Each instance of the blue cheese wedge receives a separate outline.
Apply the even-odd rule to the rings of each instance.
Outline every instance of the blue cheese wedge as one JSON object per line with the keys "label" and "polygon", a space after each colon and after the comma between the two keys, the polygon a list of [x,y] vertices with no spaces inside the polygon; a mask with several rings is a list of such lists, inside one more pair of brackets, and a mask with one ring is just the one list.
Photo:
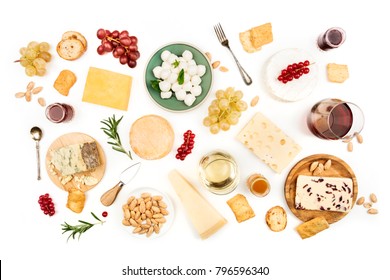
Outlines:
{"label": "blue cheese wedge", "polygon": [[258,111],[255,115],[240,132],[237,136],[237,139],[242,143],[273,170],[279,174],[293,159],[300,151],[301,147],[291,138],[287,135],[278,127],[262,114]]}
{"label": "blue cheese wedge", "polygon": [[100,165],[100,160],[96,142],[88,142],[86,143],[69,145],[58,149],[51,152],[51,162],[54,166],[60,173],[62,176],[66,176],[81,172],[93,170]]}
{"label": "blue cheese wedge", "polygon": [[353,182],[351,178],[335,177],[322,177],[314,176],[298,175],[296,186],[295,207],[296,209],[307,210],[321,210],[326,211],[349,212],[353,205]]}

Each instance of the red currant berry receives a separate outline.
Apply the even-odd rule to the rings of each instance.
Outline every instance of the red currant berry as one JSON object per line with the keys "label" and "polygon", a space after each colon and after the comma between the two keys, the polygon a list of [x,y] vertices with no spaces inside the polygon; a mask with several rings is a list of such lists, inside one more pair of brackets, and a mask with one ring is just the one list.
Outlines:
{"label": "red currant berry", "polygon": [[109,216],[108,215],[107,211],[103,211],[105,212],[102,212],[102,216],[105,217]]}

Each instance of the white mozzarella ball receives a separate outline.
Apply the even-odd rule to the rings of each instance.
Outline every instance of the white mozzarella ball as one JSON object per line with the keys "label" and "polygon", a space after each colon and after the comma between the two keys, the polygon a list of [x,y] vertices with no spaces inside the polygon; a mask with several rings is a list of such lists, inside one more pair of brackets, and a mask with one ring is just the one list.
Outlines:
{"label": "white mozzarella ball", "polygon": [[195,96],[199,96],[202,92],[202,88],[198,85],[194,86],[193,86],[190,91],[192,95],[193,94]]}
{"label": "white mozzarella ball", "polygon": [[173,84],[177,81],[178,75],[177,73],[171,72],[171,73],[167,79],[167,81],[171,83],[172,84]]}
{"label": "white mozzarella ball", "polygon": [[163,69],[169,69],[167,70],[171,69],[171,64],[169,62],[165,61],[164,61],[161,66]]}
{"label": "white mozzarella ball", "polygon": [[171,53],[167,61],[171,64],[175,62],[177,59],[178,61],[178,59],[177,55]]}
{"label": "white mozzarella ball", "polygon": [[187,63],[189,66],[193,65],[197,65],[195,61],[195,60],[192,59],[187,62]]}
{"label": "white mozzarella ball", "polygon": [[161,91],[160,95],[162,99],[167,99],[171,98],[172,94],[172,92],[170,91]]}
{"label": "white mozzarella ball", "polygon": [[180,101],[183,101],[185,98],[187,94],[186,93],[183,89],[178,90],[180,91],[175,92],[176,99]]}
{"label": "white mozzarella ball", "polygon": [[189,61],[193,59],[193,55],[191,51],[187,50],[186,50],[182,53],[182,57],[187,61]]}
{"label": "white mozzarella ball", "polygon": [[159,86],[160,90],[164,92],[169,91],[170,91],[171,87],[171,83],[167,81],[164,80],[164,81],[159,82]]}
{"label": "white mozzarella ball", "polygon": [[201,81],[202,81],[200,77],[197,75],[195,75],[191,77],[191,82],[194,86],[196,85],[200,85]]}
{"label": "white mozzarella ball", "polygon": [[188,65],[187,73],[191,76],[193,76],[197,74],[197,66],[195,65],[190,65],[189,67]]}
{"label": "white mozzarella ball", "polygon": [[169,57],[171,54],[172,53],[168,50],[164,50],[161,54],[161,58],[163,61],[167,61]]}
{"label": "white mozzarella ball", "polygon": [[153,73],[154,77],[159,79],[161,76],[160,76],[162,69],[162,67],[161,66],[158,66],[154,67],[152,71],[153,71]]}
{"label": "white mozzarella ball", "polygon": [[188,94],[185,96],[184,103],[188,106],[190,106],[195,102],[196,98],[193,94]]}
{"label": "white mozzarella ball", "polygon": [[182,70],[187,71],[188,66],[186,61],[181,61],[178,67],[180,70],[184,69]]}
{"label": "white mozzarella ball", "polygon": [[189,82],[191,77],[190,76],[189,74],[185,73],[184,74],[184,83]]}
{"label": "white mozzarella ball", "polygon": [[176,82],[172,84],[171,87],[172,91],[176,92],[175,93],[181,90],[182,89],[182,85],[179,85],[178,82]]}
{"label": "white mozzarella ball", "polygon": [[192,84],[190,81],[187,82],[182,85],[183,90],[186,90],[184,91],[189,92],[191,89],[193,85]]}
{"label": "white mozzarella ball", "polygon": [[169,69],[162,69],[162,70],[160,74],[160,78],[164,80],[168,78],[170,76],[171,72]]}
{"label": "white mozzarella ball", "polygon": [[206,72],[206,67],[203,65],[197,65],[197,73],[201,78]]}

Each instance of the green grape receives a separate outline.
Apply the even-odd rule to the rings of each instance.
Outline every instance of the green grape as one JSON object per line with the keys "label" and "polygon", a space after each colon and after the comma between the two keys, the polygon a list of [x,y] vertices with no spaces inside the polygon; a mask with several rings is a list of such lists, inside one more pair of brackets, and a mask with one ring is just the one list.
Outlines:
{"label": "green grape", "polygon": [[35,68],[40,69],[45,69],[46,67],[46,61],[42,58],[37,58],[35,59],[34,59],[32,63]]}
{"label": "green grape", "polygon": [[229,115],[226,119],[229,124],[232,125],[236,125],[238,122],[239,121],[239,117],[238,117],[234,114],[229,114]]}
{"label": "green grape", "polygon": [[229,125],[228,121],[224,120],[222,120],[219,124],[221,130],[226,131],[230,129],[230,123]]}
{"label": "green grape", "polygon": [[217,90],[216,94],[216,98],[219,99],[226,97],[225,96],[224,94],[226,93],[222,90]]}
{"label": "green grape", "polygon": [[229,101],[227,99],[223,98],[221,98],[218,103],[218,107],[222,110],[227,110],[229,107]]}
{"label": "green grape", "polygon": [[211,102],[210,106],[213,106],[218,107],[218,99],[215,99]]}
{"label": "green grape", "polygon": [[34,49],[35,51],[39,51],[39,43],[35,41],[32,41],[28,43],[27,48],[28,49]]}
{"label": "green grape", "polygon": [[234,91],[233,96],[235,98],[238,100],[242,99],[243,98],[243,94],[242,91],[238,90],[236,91]]}
{"label": "green grape", "polygon": [[26,51],[25,55],[26,57],[27,58],[31,60],[33,60],[38,56],[38,52],[31,48],[27,48]]}
{"label": "green grape", "polygon": [[32,76],[36,75],[37,71],[35,67],[31,65],[27,65],[25,69],[25,71],[26,75],[31,77]]}
{"label": "green grape", "polygon": [[236,107],[237,109],[242,112],[243,110],[244,112],[247,108],[247,103],[245,101],[241,100],[239,100],[238,102],[237,100]]}
{"label": "green grape", "polygon": [[42,52],[48,52],[50,48],[50,45],[46,42],[41,42],[39,45],[39,51]]}
{"label": "green grape", "polygon": [[212,124],[214,125],[210,126],[210,132],[213,134],[217,134],[220,130],[220,128],[218,124]]}
{"label": "green grape", "polygon": [[23,48],[20,48],[19,52],[23,57],[25,55],[27,48],[26,47],[22,47]]}
{"label": "green grape", "polygon": [[212,105],[210,105],[208,109],[209,115],[212,115],[219,114],[220,110],[219,107]]}
{"label": "green grape", "polygon": [[39,53],[38,57],[43,59],[47,62],[50,62],[51,58],[51,54],[49,52],[43,51]]}
{"label": "green grape", "polygon": [[46,69],[44,68],[40,68],[42,69],[36,69],[36,75],[39,76],[44,76],[46,73]]}
{"label": "green grape", "polygon": [[22,56],[19,60],[20,64],[24,67],[28,66],[26,65],[31,65],[31,61],[29,60],[24,56]]}
{"label": "green grape", "polygon": [[210,117],[205,117],[203,120],[203,125],[207,127],[210,127],[212,124]]}
{"label": "green grape", "polygon": [[209,116],[211,123],[211,124],[215,124],[218,123],[218,118],[219,120],[218,115],[209,115]]}
{"label": "green grape", "polygon": [[229,99],[229,98],[233,97],[234,89],[235,88],[229,87],[228,87],[225,92],[225,97]]}

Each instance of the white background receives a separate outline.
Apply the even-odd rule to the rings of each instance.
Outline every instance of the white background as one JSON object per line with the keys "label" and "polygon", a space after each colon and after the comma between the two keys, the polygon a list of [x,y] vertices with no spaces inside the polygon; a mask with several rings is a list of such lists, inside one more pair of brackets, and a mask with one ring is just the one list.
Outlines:
{"label": "white background", "polygon": [[[2,279],[152,279],[144,276],[134,277],[120,275],[123,268],[144,266],[148,268],[202,268],[214,271],[206,276],[192,277],[181,276],[176,279],[217,279],[215,266],[268,266],[271,273],[263,279],[284,279],[288,277],[304,279],[327,279],[358,278],[383,279],[388,272],[389,229],[388,140],[388,42],[389,19],[383,1],[215,1],[60,1],[16,1],[2,3],[0,20],[2,28],[1,54],[1,137],[2,163],[0,195],[0,258],[2,262]],[[302,240],[294,229],[300,222],[288,208],[283,195],[285,177],[294,164],[307,155],[325,153],[338,156],[347,162],[357,175],[359,195],[367,196],[372,192],[377,193],[379,214],[375,216],[368,215],[364,208],[356,206],[346,217],[312,239]],[[231,70],[225,74],[215,70],[212,93],[201,107],[186,113],[173,113],[162,110],[151,101],[144,88],[143,73],[147,60],[158,47],[175,41],[185,41],[213,54],[213,60],[219,60]],[[50,181],[43,163],[49,146],[57,137],[69,132],[82,132],[91,135],[103,146],[107,162],[106,172],[100,184],[88,193],[84,211],[77,215],[65,207],[67,195]],[[125,115],[119,130],[123,141],[128,148],[128,132],[134,120],[151,112],[167,118],[175,130],[175,148],[167,157],[157,161],[144,161],[137,177],[122,190],[115,204],[107,209],[99,201],[101,194],[117,182],[120,172],[131,163],[126,156],[111,150],[100,127],[100,120],[113,115]],[[269,57],[279,50],[291,47],[302,48],[313,55],[319,68],[319,83],[311,96],[296,103],[284,103],[272,98],[265,89],[262,76],[262,68]],[[327,97],[336,97],[357,103],[365,112],[364,144],[355,146],[353,153],[347,152],[345,143],[320,140],[310,134],[305,123],[305,118],[311,106],[319,100]],[[173,225],[165,235],[153,240],[136,239],[123,230],[121,223],[121,207],[131,191],[142,186],[154,187],[168,193],[174,204],[176,214]],[[276,174],[233,138],[256,111],[262,112],[303,147],[302,151],[281,174]],[[192,227],[177,196],[166,176],[171,169],[177,169],[198,188],[228,221],[227,225],[207,240],[201,240]],[[87,71],[91,65],[134,77],[128,111],[121,111],[81,102]],[[201,188],[197,176],[198,162],[202,155],[218,147],[231,153],[239,164],[241,180],[235,192],[225,196],[217,196]],[[244,112],[238,125],[227,132],[211,135],[202,123],[215,91],[229,86],[242,90],[247,103],[256,95],[260,96],[259,105]],[[138,37],[141,57],[135,70],[121,65],[110,55],[100,56],[95,52],[99,42],[95,35],[98,28],[126,30]],[[38,105],[36,95],[30,103],[14,97],[15,92],[23,91],[30,80],[45,88],[40,94],[48,102],[66,102],[75,106],[76,116],[69,124],[52,124],[45,118],[44,109]],[[13,61],[19,58],[18,49],[33,40],[50,42],[53,58],[44,77],[27,77],[22,67]],[[273,26],[274,41],[255,54],[243,52],[237,33],[270,21]],[[63,32],[76,29],[88,39],[88,51],[78,60],[71,62],[62,59],[54,52]],[[91,211],[100,216],[103,210],[108,210],[107,222],[88,231],[78,240],[65,241],[67,236],[60,234],[63,221],[73,224],[79,219],[92,221]],[[346,29],[347,39],[341,48],[327,52],[318,51],[315,42],[320,33],[333,25]],[[257,216],[239,225],[225,202],[236,193],[245,194]],[[212,29],[220,21],[236,55],[254,81],[250,87],[244,84],[229,52],[219,44]],[[250,195],[244,184],[246,177],[255,172],[261,172],[271,181],[272,191],[267,197],[260,199]],[[265,212],[274,205],[284,206],[288,214],[288,226],[283,232],[275,233],[269,230],[264,221]],[[51,87],[61,69],[71,69],[78,78],[68,97],[61,96]],[[195,151],[183,162],[174,159],[175,149],[182,141],[182,133],[191,128],[196,134]],[[343,84],[333,84],[327,81],[325,70],[328,62],[348,64],[351,77]],[[43,128],[44,136],[41,142],[42,180],[36,181],[35,144],[28,132],[35,124]],[[37,202],[39,195],[48,192],[53,197],[57,213],[52,217],[43,215]],[[237,276],[238,279],[262,279],[258,276]],[[218,279],[233,279],[225,275]]]}

